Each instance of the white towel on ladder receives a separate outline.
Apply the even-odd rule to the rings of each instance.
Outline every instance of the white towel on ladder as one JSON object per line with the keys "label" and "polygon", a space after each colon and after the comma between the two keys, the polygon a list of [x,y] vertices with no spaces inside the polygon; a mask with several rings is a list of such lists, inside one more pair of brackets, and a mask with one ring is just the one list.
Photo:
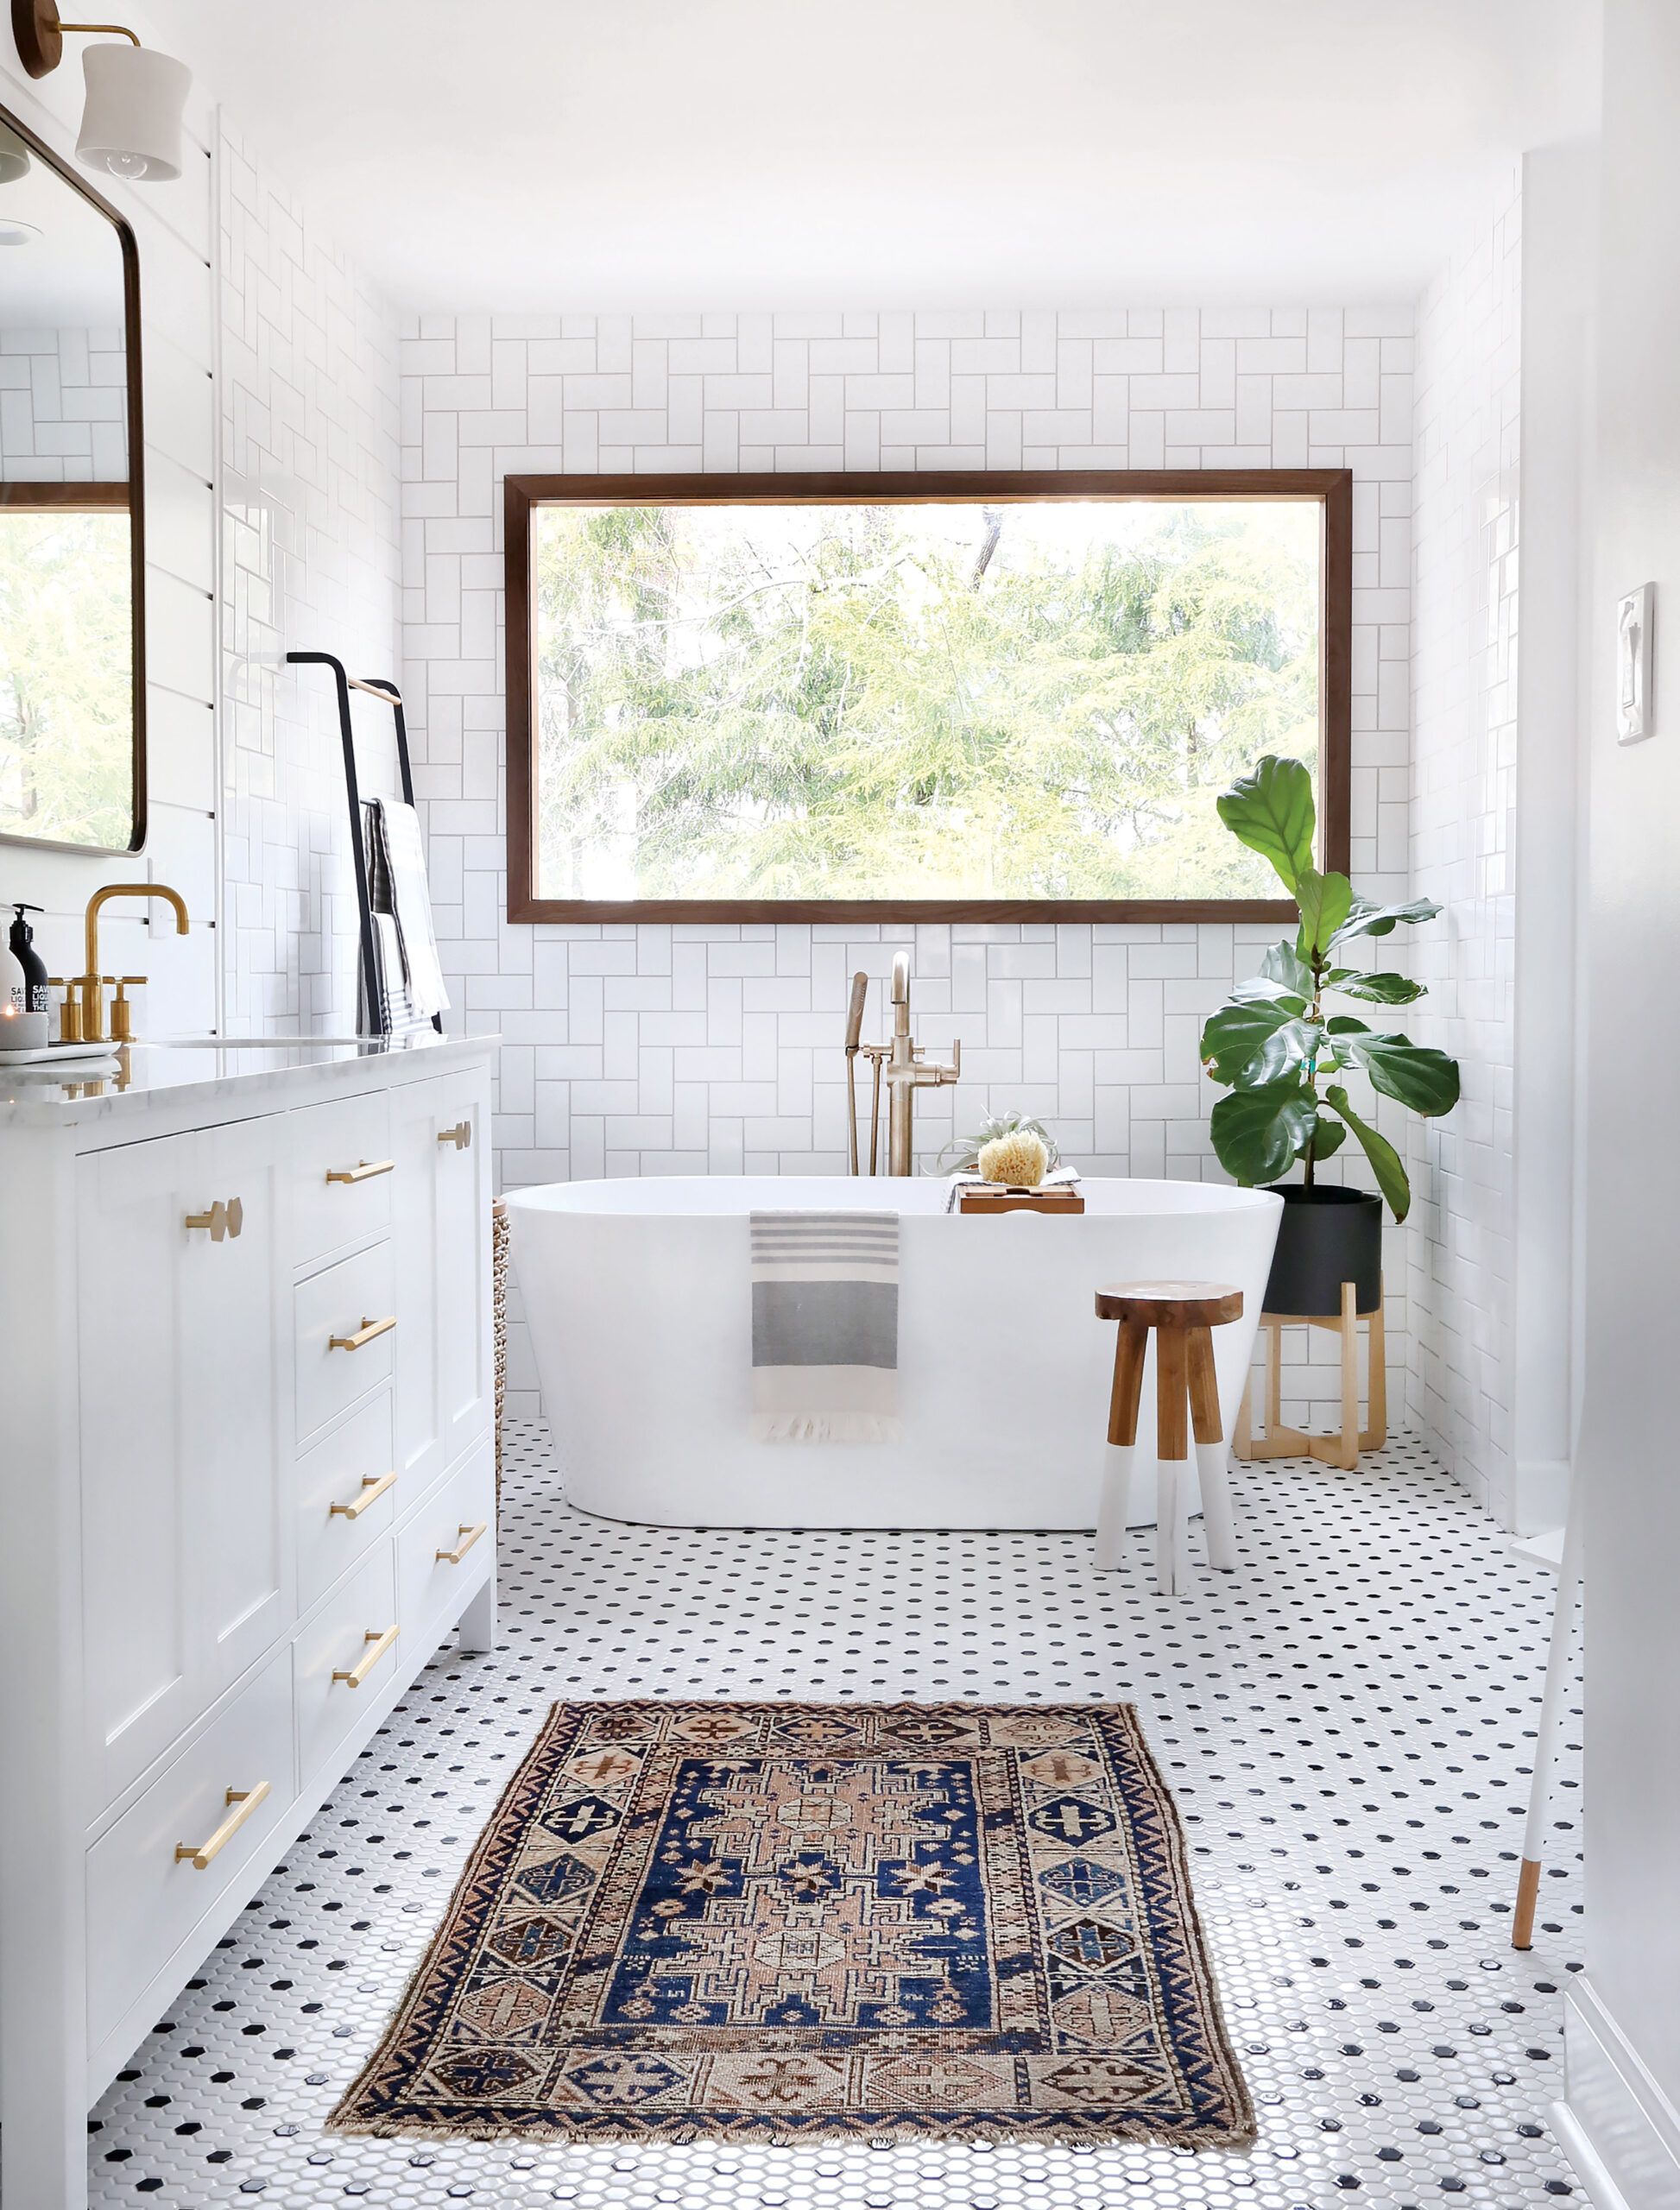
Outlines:
{"label": "white towel on ladder", "polygon": [[449,1002],[437,950],[421,836],[416,810],[403,802],[377,798],[368,803],[371,823],[371,874],[388,892],[389,909],[395,921],[407,999],[414,1014],[424,1020],[448,1008]]}

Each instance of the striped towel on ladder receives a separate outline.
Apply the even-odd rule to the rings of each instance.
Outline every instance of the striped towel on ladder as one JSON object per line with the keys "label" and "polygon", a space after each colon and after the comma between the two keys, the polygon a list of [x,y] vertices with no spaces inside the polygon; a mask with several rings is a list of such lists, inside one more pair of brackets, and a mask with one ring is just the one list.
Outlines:
{"label": "striped towel on ladder", "polygon": [[894,1213],[753,1211],[749,1216],[753,1311],[752,1436],[760,1441],[883,1443],[900,1440],[897,1380],[899,1220]]}

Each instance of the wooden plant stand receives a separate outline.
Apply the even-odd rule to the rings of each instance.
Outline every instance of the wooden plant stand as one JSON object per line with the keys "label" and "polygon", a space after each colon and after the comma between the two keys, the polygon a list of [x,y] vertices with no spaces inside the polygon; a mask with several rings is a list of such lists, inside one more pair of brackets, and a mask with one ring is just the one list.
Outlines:
{"label": "wooden plant stand", "polygon": [[[1355,1285],[1342,1284],[1341,1312],[1329,1316],[1261,1313],[1259,1325],[1267,1332],[1265,1434],[1254,1436],[1251,1416],[1252,1375],[1244,1391],[1234,1446],[1237,1456],[1256,1460],[1304,1455],[1343,1471],[1356,1470],[1361,1451],[1380,1449],[1386,1441],[1386,1390],[1384,1304],[1380,1286],[1378,1303],[1367,1316],[1355,1313]],[[1341,1337],[1342,1424],[1339,1434],[1312,1436],[1283,1424],[1281,1418],[1281,1329],[1299,1325],[1323,1329]],[[1367,1367],[1368,1427],[1360,1426],[1357,1323],[1361,1316],[1368,1321]]]}

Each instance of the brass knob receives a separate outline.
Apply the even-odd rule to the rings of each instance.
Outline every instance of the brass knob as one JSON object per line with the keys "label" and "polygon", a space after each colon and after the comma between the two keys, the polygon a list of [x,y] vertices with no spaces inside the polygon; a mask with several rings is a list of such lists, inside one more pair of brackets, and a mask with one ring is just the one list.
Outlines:
{"label": "brass knob", "polygon": [[450,1144],[458,1150],[470,1147],[471,1140],[471,1126],[470,1121],[463,1121],[438,1133],[437,1140],[439,1145]]}
{"label": "brass knob", "polygon": [[215,1200],[205,1211],[185,1216],[184,1225],[190,1229],[208,1229],[212,1241],[218,1243],[226,1238],[237,1239],[243,1228],[243,1202],[237,1197],[227,1201]]}

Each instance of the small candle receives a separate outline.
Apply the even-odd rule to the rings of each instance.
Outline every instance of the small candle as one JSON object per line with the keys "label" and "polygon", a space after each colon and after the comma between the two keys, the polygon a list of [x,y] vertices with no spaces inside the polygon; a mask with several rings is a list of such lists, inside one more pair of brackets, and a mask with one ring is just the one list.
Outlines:
{"label": "small candle", "polygon": [[46,1012],[28,1012],[12,1005],[0,1005],[0,1052],[43,1049],[48,1045],[47,1018]]}

